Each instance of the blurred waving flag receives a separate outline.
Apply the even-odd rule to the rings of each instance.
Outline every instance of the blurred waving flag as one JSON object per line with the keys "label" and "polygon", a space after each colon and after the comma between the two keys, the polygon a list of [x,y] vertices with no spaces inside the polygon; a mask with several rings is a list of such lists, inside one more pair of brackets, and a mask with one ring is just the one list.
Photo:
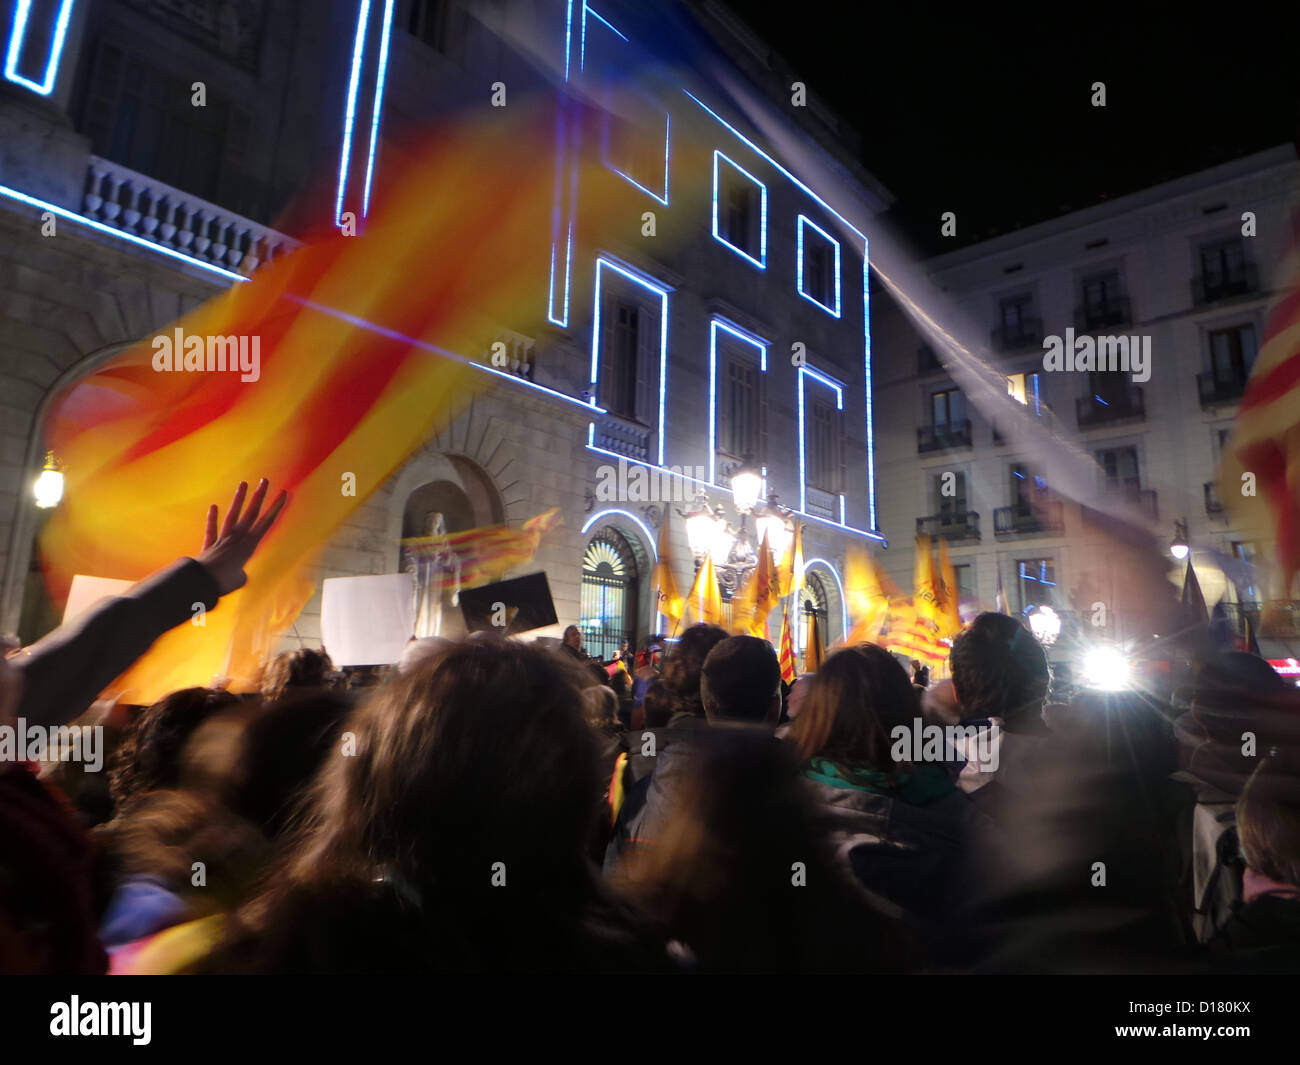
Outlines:
{"label": "blurred waving flag", "polygon": [[1237,521],[1273,532],[1281,580],[1280,597],[1288,599],[1295,575],[1300,568],[1300,211],[1293,215],[1278,274],[1280,297],[1268,316],[1263,338],[1219,471],[1218,496]]}
{"label": "blurred waving flag", "polygon": [[796,663],[796,658],[793,646],[788,605],[783,612],[781,629],[779,639],[779,661],[782,680],[789,684],[793,684],[797,676]]}
{"label": "blurred waving flag", "polygon": [[561,523],[560,507],[554,507],[527,520],[517,527],[504,524],[470,529],[458,532],[403,539],[401,543],[411,553],[419,557],[436,557],[449,550],[454,552],[459,563],[459,576],[452,572],[439,570],[432,574],[434,585],[440,589],[477,587],[500,579],[509,570],[532,561],[543,536]]}
{"label": "blurred waving flag", "polygon": [[[545,223],[552,209],[553,183],[546,167],[519,162],[546,158],[553,146],[546,102],[521,102],[440,129],[390,167],[359,236],[332,228],[289,254],[68,386],[52,405],[47,440],[66,471],[66,495],[41,542],[52,594],[58,602],[76,573],[135,580],[198,548],[206,506],[229,498],[233,484],[262,477],[290,493],[290,503],[248,566],[248,584],[199,621],[167,633],[121,682],[135,702],[148,702],[171,690],[228,675],[237,690],[253,687],[265,657],[314,591],[305,572],[315,553],[412,452],[498,377],[459,354],[481,351],[501,325],[524,330],[539,319],[547,296],[550,238]],[[586,185],[578,231],[591,231],[593,217],[610,211],[613,177]],[[247,357],[235,371],[214,359],[237,349]]]}

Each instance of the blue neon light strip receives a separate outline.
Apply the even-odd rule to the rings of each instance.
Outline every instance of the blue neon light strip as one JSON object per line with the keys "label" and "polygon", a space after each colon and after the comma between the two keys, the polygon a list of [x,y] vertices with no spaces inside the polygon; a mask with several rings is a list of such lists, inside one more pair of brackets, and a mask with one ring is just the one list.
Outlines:
{"label": "blue neon light strip", "polygon": [[608,163],[611,170],[648,195],[664,206],[669,206],[669,167],[670,145],[670,116],[666,111],[665,116],[664,173],[663,191],[662,195],[643,185],[624,171]]}
{"label": "blue neon light strip", "polygon": [[812,565],[819,564],[830,572],[836,584],[839,593],[842,617],[842,635],[847,634],[850,630],[847,604],[842,581],[835,567],[827,560],[820,558],[813,558],[805,561],[804,566],[805,574]]}
{"label": "blue neon light strip", "polygon": [[250,279],[235,272],[199,259],[130,233],[117,229],[106,224],[2,185],[0,185],[0,195],[17,201],[85,226],[100,232],[161,254],[170,258],[217,274],[232,281],[244,282]]}
{"label": "blue neon light strip", "polygon": [[[837,397],[837,411],[843,411],[843,384],[809,366],[800,366],[797,376],[798,438],[800,511],[806,513],[806,421],[804,391],[804,377],[809,377],[834,391]],[[843,493],[839,493],[841,501],[841,519],[839,523],[827,522],[838,527],[844,527]]]}
{"label": "blue neon light strip", "polygon": [[[761,181],[750,174],[719,150],[715,150],[713,161],[713,181],[712,234],[714,238],[740,255],[761,269],[766,269],[767,225],[767,188]],[[760,257],[756,258],[743,249],[733,244],[721,235],[719,227],[719,160],[724,161],[736,171],[757,186],[761,193],[760,230]]]}
{"label": "blue neon light strip", "polygon": [[873,391],[871,368],[871,347],[869,293],[869,246],[864,237],[863,248],[863,295],[865,416],[866,434],[869,524],[873,530],[877,528],[876,492],[874,458]]}
{"label": "blue neon light strip", "polygon": [[351,153],[353,130],[360,74],[369,14],[370,0],[360,0],[357,25],[355,36],[348,90],[345,108],[343,138],[340,159],[335,219],[336,226],[342,225],[343,204]]}
{"label": "blue neon light strip", "polygon": [[585,535],[598,521],[611,515],[617,515],[629,519],[646,534],[646,546],[653,560],[657,560],[657,553],[656,538],[643,521],[628,511],[616,508],[612,508],[596,512],[585,522],[580,531]]}
{"label": "blue neon light strip", "polygon": [[32,0],[17,0],[13,17],[4,68],[4,75],[6,79],[40,95],[50,95],[56,82],[59,63],[73,6],[75,0],[62,0],[57,16],[49,53],[41,82],[36,82],[19,74],[17,69],[27,32]]}
{"label": "blue neon light strip", "polygon": [[708,437],[709,443],[708,455],[709,459],[708,476],[710,484],[715,480],[716,472],[717,374],[717,338],[719,329],[758,349],[760,357],[760,370],[765,373],[767,369],[767,344],[722,319],[715,317],[710,321],[710,374]]}
{"label": "blue neon light strip", "polygon": [[362,213],[363,217],[368,215],[370,197],[385,83],[394,0],[385,0],[384,20],[382,29],[378,70],[376,75],[375,92],[372,113],[371,131],[364,188]]}
{"label": "blue neon light strip", "polygon": [[565,273],[562,317],[556,317],[554,312],[555,296],[555,259],[557,246],[553,243],[551,258],[550,287],[548,299],[548,321],[562,328],[567,328],[569,313],[570,285],[572,250],[572,223],[570,223],[566,244],[564,269]]}
{"label": "blue neon light strip", "polygon": [[[730,489],[722,485],[710,484],[703,480],[689,476],[673,468],[630,459],[626,456],[598,446],[593,443],[594,435],[594,424],[589,427],[589,439],[586,449],[595,453],[623,460],[631,465],[639,465],[651,470],[667,474],[711,490],[733,494]],[[886,538],[877,532],[861,529],[808,513],[802,510],[791,510],[803,519],[821,524],[833,529],[884,543]]]}
{"label": "blue neon light strip", "polygon": [[[796,269],[797,289],[800,295],[837,318],[841,317],[841,243],[801,213],[797,220],[797,256]],[[811,228],[827,241],[834,246],[834,307],[828,306],[804,290],[804,231],[805,227]]]}
{"label": "blue neon light strip", "polygon": [[[596,271],[592,335],[592,356],[590,380],[590,406],[596,407],[599,360],[602,270],[607,267],[659,297],[661,302],[660,347],[658,446],[658,461],[662,466],[665,446],[665,406],[667,367],[668,302],[669,290],[629,266],[616,262],[610,258],[601,255],[596,262]],[[594,424],[589,427],[589,446],[594,438]]]}

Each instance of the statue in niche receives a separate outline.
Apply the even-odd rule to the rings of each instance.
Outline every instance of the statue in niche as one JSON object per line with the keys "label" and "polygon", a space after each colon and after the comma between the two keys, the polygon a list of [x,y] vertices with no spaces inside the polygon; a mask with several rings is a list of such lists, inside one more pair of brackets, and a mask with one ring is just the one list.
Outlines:
{"label": "statue in niche", "polygon": [[415,547],[407,553],[405,569],[414,575],[413,604],[413,636],[420,638],[442,635],[444,601],[446,594],[450,590],[450,605],[454,608],[458,606],[461,575],[460,559],[450,546],[436,540],[446,536],[445,517],[440,511],[428,515],[426,537],[433,538],[433,542]]}

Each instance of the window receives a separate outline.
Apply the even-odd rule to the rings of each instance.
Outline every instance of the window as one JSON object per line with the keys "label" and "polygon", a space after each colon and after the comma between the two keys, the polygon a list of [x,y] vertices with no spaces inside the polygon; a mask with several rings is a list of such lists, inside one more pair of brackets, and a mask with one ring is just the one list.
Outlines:
{"label": "window", "polygon": [[714,181],[713,236],[763,269],[766,265],[766,233],[767,191],[764,185],[734,163],[720,152],[714,151]]}
{"label": "window", "polygon": [[1129,375],[1120,370],[1095,370],[1089,372],[1089,385],[1093,399],[1103,407],[1112,407],[1125,410],[1132,406]]}
{"label": "window", "polygon": [[600,402],[607,410],[627,418],[636,419],[638,412],[638,383],[642,351],[642,313],[639,305],[612,297],[608,309],[603,311],[605,335],[604,342],[604,366],[601,385]]}
{"label": "window", "polygon": [[1221,330],[1211,331],[1209,335],[1212,377],[1217,385],[1234,385],[1245,381],[1249,376],[1256,354],[1255,326],[1248,324]]}
{"label": "window", "polygon": [[1036,372],[1027,372],[1007,376],[1008,392],[1017,402],[1033,407],[1035,415],[1041,414],[1040,373]]}
{"label": "window", "polygon": [[974,566],[970,564],[954,564],[953,568],[957,589],[958,601],[974,599]]}
{"label": "window", "polygon": [[1029,511],[1034,504],[1041,503],[1048,494],[1048,487],[1045,478],[1034,473],[1023,463],[1016,463],[1009,466],[1009,496],[1012,506],[1019,511]]}
{"label": "window", "polygon": [[932,424],[936,427],[947,427],[965,421],[964,397],[960,390],[953,389],[934,393],[931,397],[931,406]]}
{"label": "window", "polygon": [[1085,277],[1082,282],[1082,326],[1091,329],[1119,324],[1125,318],[1119,270],[1112,269]]}
{"label": "window", "polygon": [[605,131],[605,162],[618,174],[662,204],[668,206],[668,174],[670,118],[663,110],[638,98],[629,100],[625,95],[618,100],[617,110],[612,106],[604,111]]}
{"label": "window", "polygon": [[1096,451],[1096,456],[1103,473],[1107,486],[1111,488],[1137,490],[1140,486],[1140,479],[1137,449],[1131,446]]}
{"label": "window", "polygon": [[819,398],[809,400],[809,435],[807,483],[811,486],[832,494],[840,492],[840,461],[839,412],[833,404]]}
{"label": "window", "polygon": [[412,0],[407,28],[409,33],[431,48],[440,53],[446,53],[452,34],[453,17],[456,13],[455,4],[447,0]]}
{"label": "window", "polygon": [[731,358],[725,361],[725,372],[721,387],[721,400],[719,448],[734,457],[753,462],[760,462],[758,430],[759,412],[759,368],[747,359]]}
{"label": "window", "polygon": [[1053,559],[1037,558],[1016,561],[1017,584],[1019,596],[1019,608],[1022,612],[1035,605],[1049,605],[1053,603],[1055,586],[1056,588]]}
{"label": "window", "polygon": [[932,481],[939,514],[943,517],[942,524],[949,524],[958,515],[964,515],[967,510],[967,491],[966,476],[964,472],[956,472],[954,476],[953,491],[951,495],[944,493],[945,474],[941,473],[934,474]]}
{"label": "window", "polygon": [[1212,297],[1243,283],[1245,279],[1245,254],[1241,237],[1235,237],[1203,246],[1199,252],[1202,278],[1207,296]]}
{"label": "window", "polygon": [[1027,292],[1000,300],[1000,333],[1003,346],[1016,346],[1037,340],[1038,324],[1033,314],[1033,296]]}
{"label": "window", "polygon": [[146,60],[105,42],[98,50],[83,105],[81,131],[91,138],[93,153],[256,220],[264,221],[270,208],[263,189],[248,180],[244,174],[250,122],[248,114],[208,91],[206,107],[192,107],[189,80],[175,77]]}
{"label": "window", "polygon": [[836,317],[841,314],[840,291],[840,244],[828,233],[800,214],[797,223],[797,273],[799,293]]}

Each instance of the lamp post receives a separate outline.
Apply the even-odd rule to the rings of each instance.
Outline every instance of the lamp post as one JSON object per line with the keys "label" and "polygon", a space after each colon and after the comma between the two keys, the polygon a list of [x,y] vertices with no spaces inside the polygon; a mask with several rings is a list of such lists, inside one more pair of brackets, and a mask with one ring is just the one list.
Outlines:
{"label": "lamp post", "polygon": [[1169,546],[1170,553],[1175,560],[1182,561],[1188,557],[1190,550],[1190,546],[1188,542],[1188,526],[1186,520],[1175,521],[1175,536]]}

